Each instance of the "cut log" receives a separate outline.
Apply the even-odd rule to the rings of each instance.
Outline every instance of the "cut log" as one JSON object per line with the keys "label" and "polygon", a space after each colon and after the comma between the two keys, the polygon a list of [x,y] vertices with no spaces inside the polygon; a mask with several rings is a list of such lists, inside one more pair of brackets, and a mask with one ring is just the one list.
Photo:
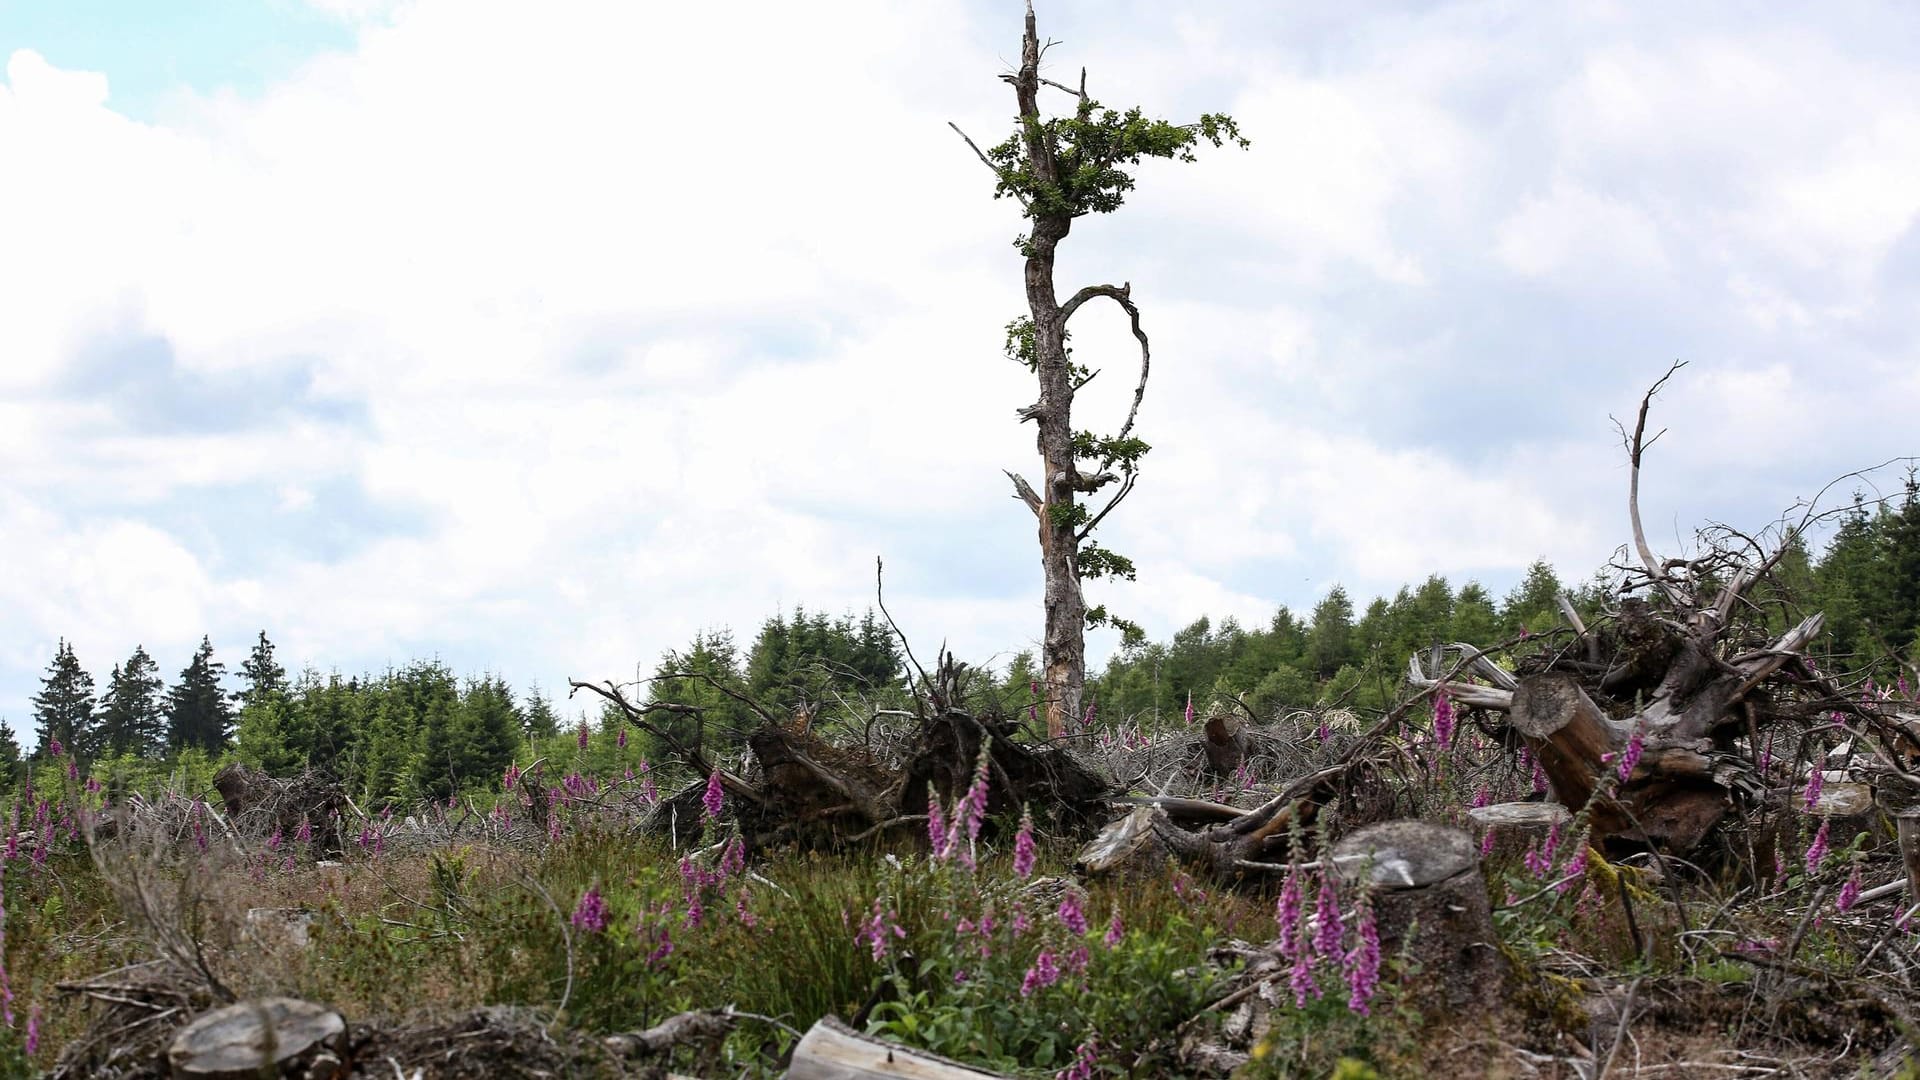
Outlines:
{"label": "cut log", "polygon": [[1007,1080],[1004,1074],[992,1073],[954,1062],[936,1055],[855,1032],[831,1015],[814,1024],[795,1048],[786,1080]]}
{"label": "cut log", "polygon": [[1406,983],[1415,1000],[1459,1012],[1463,1009],[1487,1010],[1500,1006],[1506,995],[1507,964],[1499,948],[1477,850],[1471,835],[1458,828],[1414,820],[1399,820],[1372,825],[1350,834],[1333,847],[1333,864],[1350,886],[1370,888],[1384,957],[1398,955],[1403,949],[1419,968]]}
{"label": "cut log", "polygon": [[309,1080],[344,1077],[348,1071],[347,1027],[341,1015],[319,1005],[291,998],[274,997],[241,1002],[208,1012],[181,1029],[168,1049],[168,1060],[175,1080],[256,1080],[261,1077],[300,1077]]}
{"label": "cut log", "polygon": [[1522,680],[1514,694],[1510,718],[1512,726],[1523,736],[1548,778],[1559,801],[1576,812],[1587,804],[1598,782],[1605,759],[1626,745],[1627,737],[1592,700],[1574,677],[1558,672],[1547,672]]}

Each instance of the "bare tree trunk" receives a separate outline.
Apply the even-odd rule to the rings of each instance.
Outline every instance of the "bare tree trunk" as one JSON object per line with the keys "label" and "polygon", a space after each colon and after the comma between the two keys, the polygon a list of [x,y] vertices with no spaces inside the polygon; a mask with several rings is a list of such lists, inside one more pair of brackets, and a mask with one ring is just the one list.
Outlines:
{"label": "bare tree trunk", "polygon": [[[1069,719],[1078,717],[1085,678],[1084,638],[1086,606],[1077,564],[1077,524],[1071,515],[1078,476],[1072,444],[1071,411],[1075,389],[1065,343],[1066,318],[1058,300],[1054,279],[1056,247],[1071,231],[1072,216],[1063,210],[1048,212],[1035,205],[1023,278],[1033,330],[1040,398],[1027,414],[1035,421],[1041,465],[1040,490],[1020,493],[1037,516],[1044,582],[1045,629],[1041,659],[1049,738],[1064,737]],[[1035,176],[1045,183],[1057,183],[1055,156],[1042,131],[1039,104],[1041,48],[1031,4],[1025,17],[1021,67],[1015,82],[1028,165]]]}

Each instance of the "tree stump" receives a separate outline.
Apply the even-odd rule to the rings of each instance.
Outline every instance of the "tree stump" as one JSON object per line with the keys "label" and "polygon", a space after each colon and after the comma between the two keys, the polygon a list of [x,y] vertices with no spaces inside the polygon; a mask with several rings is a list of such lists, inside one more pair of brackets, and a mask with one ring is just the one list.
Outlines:
{"label": "tree stump", "polygon": [[1895,818],[1898,845],[1907,879],[1908,891],[1905,903],[1908,910],[1920,904],[1920,809],[1908,809]]}
{"label": "tree stump", "polygon": [[1203,746],[1209,774],[1224,778],[1231,778],[1247,758],[1248,734],[1246,727],[1232,716],[1217,714],[1205,721]]}
{"label": "tree stump", "polygon": [[954,1062],[931,1053],[856,1032],[831,1015],[814,1024],[794,1050],[786,1080],[1006,1080],[1004,1074],[990,1072]]}
{"label": "tree stump", "polygon": [[1465,830],[1416,820],[1398,820],[1367,826],[1340,840],[1332,850],[1334,864],[1349,886],[1370,888],[1384,959],[1404,954],[1419,966],[1405,983],[1416,1000],[1432,1005],[1444,1004],[1449,1010],[1496,1008],[1505,999],[1507,964],[1498,947],[1487,890],[1474,841]]}
{"label": "tree stump", "polygon": [[347,1076],[348,1042],[346,1024],[340,1015],[312,1002],[276,997],[237,1003],[203,1014],[178,1032],[168,1051],[168,1060],[175,1080],[256,1080],[261,1077],[296,1077],[305,1080],[330,1080]]}

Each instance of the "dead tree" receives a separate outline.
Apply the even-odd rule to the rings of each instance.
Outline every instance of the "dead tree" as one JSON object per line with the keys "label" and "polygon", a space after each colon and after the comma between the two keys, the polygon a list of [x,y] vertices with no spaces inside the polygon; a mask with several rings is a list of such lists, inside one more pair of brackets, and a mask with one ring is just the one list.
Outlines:
{"label": "dead tree", "polygon": [[[1009,470],[1016,495],[1036,517],[1044,580],[1045,633],[1041,652],[1049,738],[1059,739],[1079,716],[1085,675],[1084,636],[1087,626],[1108,624],[1137,635],[1138,629],[1098,607],[1088,610],[1082,588],[1083,578],[1134,577],[1130,560],[1093,542],[1091,532],[1134,489],[1139,461],[1149,447],[1132,433],[1149,375],[1150,348],[1128,283],[1087,285],[1061,303],[1054,281],[1056,251],[1078,217],[1117,210],[1135,183],[1129,169],[1148,157],[1192,161],[1198,142],[1247,144],[1231,117],[1209,113],[1187,126],[1145,118],[1138,108],[1116,113],[1088,96],[1084,68],[1077,89],[1041,76],[1044,51],[1028,2],[1019,70],[1001,77],[1015,88],[1019,130],[1003,142],[984,152],[962,131],[961,136],[996,176],[995,198],[1011,194],[1032,226],[1016,243],[1024,258],[1028,314],[1008,325],[1006,351],[1036,375],[1040,397],[1017,412],[1021,420],[1035,422],[1041,463],[1039,487]],[[1139,375],[1126,418],[1113,436],[1075,429],[1072,412],[1075,396],[1098,372],[1071,360],[1067,322],[1088,300],[1110,298],[1126,313],[1141,353]],[[1064,91],[1076,102],[1070,116],[1045,117],[1038,102],[1042,87]],[[1106,502],[1095,512],[1079,500],[1104,493]]]}
{"label": "dead tree", "polygon": [[[1796,770],[1774,778],[1783,767],[1766,750],[1768,733],[1783,725],[1793,746],[1835,716],[1852,713],[1866,725],[1858,734],[1878,736],[1882,773],[1903,774],[1899,761],[1920,743],[1890,716],[1848,699],[1818,674],[1806,655],[1824,623],[1821,613],[1810,613],[1783,632],[1765,633],[1747,593],[1768,574],[1791,542],[1791,533],[1770,553],[1753,544],[1710,549],[1696,558],[1660,560],[1646,540],[1638,505],[1643,454],[1658,436],[1647,437],[1646,421],[1654,395],[1681,365],[1676,364],[1644,395],[1633,432],[1621,429],[1630,464],[1628,507],[1635,564],[1621,567],[1626,576],[1618,606],[1590,628],[1562,597],[1571,634],[1519,658],[1512,673],[1489,660],[1484,649],[1463,643],[1411,658],[1408,681],[1424,692],[1445,692],[1457,705],[1484,716],[1530,752],[1549,782],[1553,796],[1571,811],[1585,811],[1595,844],[1626,844],[1683,853],[1696,849],[1731,813],[1742,813],[1806,782]],[[1451,672],[1441,670],[1448,654],[1458,657]]]}

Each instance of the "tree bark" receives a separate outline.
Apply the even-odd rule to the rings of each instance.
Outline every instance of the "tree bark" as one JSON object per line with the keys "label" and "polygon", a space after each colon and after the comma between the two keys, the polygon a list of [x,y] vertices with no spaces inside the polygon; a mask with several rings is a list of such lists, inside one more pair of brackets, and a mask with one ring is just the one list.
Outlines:
{"label": "tree bark", "polygon": [[[1033,327],[1039,401],[1027,413],[1036,423],[1041,469],[1037,506],[1030,505],[1037,517],[1044,583],[1045,628],[1042,644],[1042,671],[1048,736],[1056,739],[1066,736],[1069,723],[1079,719],[1085,676],[1084,640],[1086,608],[1078,567],[1078,540],[1071,510],[1075,503],[1078,477],[1072,445],[1071,411],[1075,389],[1065,343],[1066,316],[1058,301],[1054,277],[1056,248],[1071,230],[1072,218],[1066,210],[1048,211],[1036,202],[1033,208],[1023,280]],[[1021,67],[1014,81],[1028,166],[1040,182],[1050,185],[1058,182],[1057,162],[1042,123],[1038,101],[1041,48],[1031,5],[1025,16]]]}
{"label": "tree bark", "polygon": [[1407,984],[1416,1001],[1444,1005],[1452,1012],[1496,1008],[1505,998],[1507,967],[1492,920],[1487,888],[1473,838],[1463,830],[1413,819],[1374,824],[1350,834],[1333,847],[1333,862],[1350,887],[1370,887],[1383,957],[1398,956],[1402,950],[1419,966]]}
{"label": "tree bark", "polygon": [[1215,715],[1207,720],[1204,727],[1205,737],[1204,747],[1208,772],[1219,777],[1231,777],[1244,762],[1247,754],[1248,738],[1246,726],[1231,716]]}

